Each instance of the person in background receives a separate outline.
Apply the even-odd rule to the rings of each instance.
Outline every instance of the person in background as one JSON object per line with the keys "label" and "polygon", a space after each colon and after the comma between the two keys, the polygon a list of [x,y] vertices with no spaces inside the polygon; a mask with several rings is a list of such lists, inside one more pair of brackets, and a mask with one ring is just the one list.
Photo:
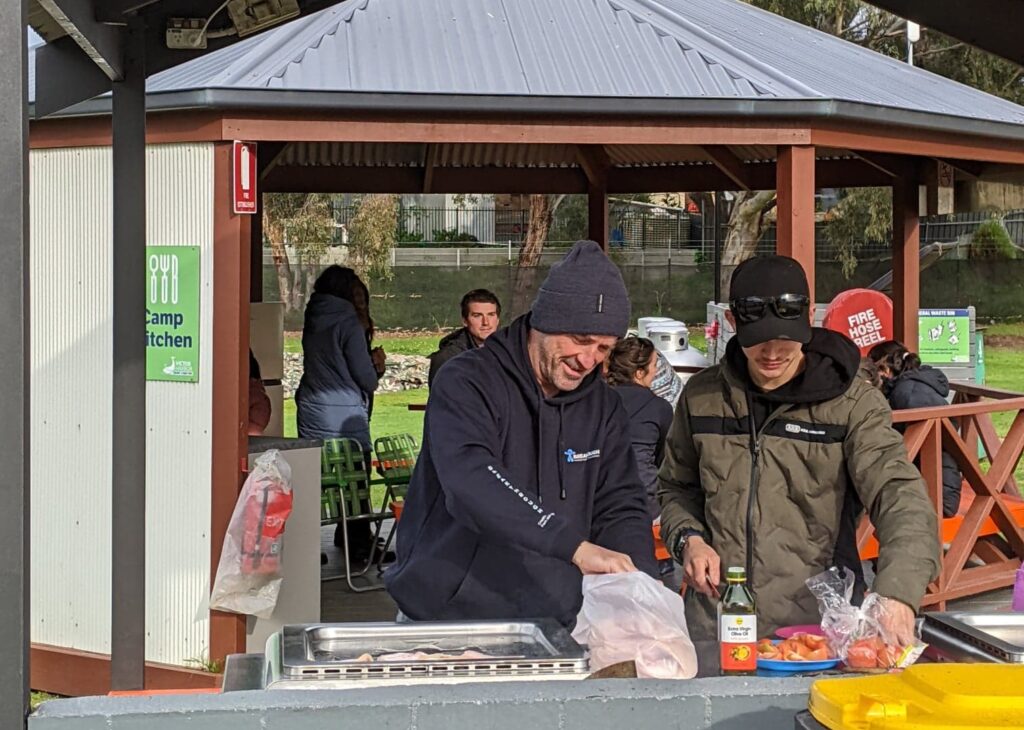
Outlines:
{"label": "person in background", "polygon": [[[605,378],[621,399],[630,423],[629,434],[640,480],[645,490],[649,513],[652,521],[660,521],[660,508],[656,495],[658,469],[662,462],[665,440],[672,421],[672,408],[667,401],[652,392],[651,385],[657,371],[658,353],[651,341],[645,338],[627,337],[617,343],[608,358]],[[664,580],[671,576],[676,563],[670,558],[659,563],[659,572]]]}
{"label": "person in background", "polygon": [[940,572],[937,518],[920,475],[907,458],[902,438],[891,426],[891,412],[882,394],[858,377],[860,355],[857,347],[842,334],[811,326],[811,297],[802,265],[786,256],[759,256],[744,261],[732,273],[728,322],[736,331],[721,362],[696,374],[687,382],[674,416],[659,477],[663,540],[683,567],[686,583],[695,590],[686,600],[687,624],[694,639],[714,639],[717,633],[715,613],[725,566],[744,566],[757,603],[759,636],[770,635],[781,626],[819,622],[819,607],[804,581],[828,568],[835,555],[843,506],[851,489],[868,511],[880,542],[878,569],[872,588],[883,600],[887,627],[901,646],[914,641],[916,612],[929,584]]}
{"label": "person in background", "polygon": [[262,435],[270,420],[272,409],[271,403],[262,381],[259,364],[250,348],[249,353],[249,391],[248,400],[249,404],[248,415],[248,435],[253,436]]}
{"label": "person in background", "polygon": [[[941,406],[947,405],[950,391],[948,380],[942,371],[922,363],[919,357],[899,342],[891,340],[874,346],[868,353],[868,359],[876,365],[881,381],[881,387],[893,410]],[[943,450],[942,454],[943,508],[943,517],[951,517],[957,514],[961,501],[962,476],[952,455]]]}
{"label": "person in background", "polygon": [[650,387],[653,393],[663,399],[674,409],[683,390],[683,384],[666,355],[661,350],[656,350],[656,368]]}
{"label": "person in background", "polygon": [[[385,354],[382,348],[371,349],[373,326],[369,311],[369,295],[366,286],[352,269],[333,265],[323,271],[314,284],[314,292],[306,305],[302,338],[304,370],[295,396],[298,434],[303,438],[327,439],[345,437],[358,441],[364,452],[366,463],[369,468],[371,449],[369,422],[373,394],[384,371]],[[368,521],[352,522],[349,530],[350,562],[368,558],[372,538]],[[333,541],[339,546],[343,544],[340,524]]]}
{"label": "person in background", "polygon": [[500,327],[501,305],[496,295],[487,289],[474,289],[464,295],[460,304],[463,327],[447,335],[438,342],[438,350],[429,356],[430,364],[428,375],[428,386],[433,384],[437,372],[444,363],[463,352],[481,347],[486,339]]}
{"label": "person in background", "polygon": [[551,617],[571,627],[581,606],[583,575],[643,570],[657,577],[651,523],[629,442],[629,423],[621,401],[602,379],[599,368],[630,323],[630,302],[621,274],[595,241],[581,241],[548,273],[529,312],[487,339],[483,346],[453,358],[439,373],[427,404],[423,445],[397,530],[398,560],[383,576],[388,591],[405,617],[414,620],[464,620]]}

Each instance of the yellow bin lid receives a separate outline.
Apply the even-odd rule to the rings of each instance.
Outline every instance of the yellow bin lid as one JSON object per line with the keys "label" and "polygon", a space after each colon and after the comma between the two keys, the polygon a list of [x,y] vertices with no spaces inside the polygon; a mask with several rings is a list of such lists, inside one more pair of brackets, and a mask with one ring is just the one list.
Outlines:
{"label": "yellow bin lid", "polygon": [[939,663],[915,665],[901,673],[819,680],[811,686],[809,709],[816,720],[831,730],[907,730],[928,729],[983,730],[989,728],[1024,728],[1024,665]]}

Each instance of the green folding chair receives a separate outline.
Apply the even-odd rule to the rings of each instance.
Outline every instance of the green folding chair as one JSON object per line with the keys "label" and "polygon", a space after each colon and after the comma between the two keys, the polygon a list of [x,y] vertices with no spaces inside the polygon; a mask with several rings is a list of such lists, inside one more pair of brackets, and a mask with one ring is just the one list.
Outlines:
{"label": "green folding chair", "polygon": [[[378,472],[382,477],[385,487],[384,501],[380,512],[386,513],[394,502],[399,498],[404,499],[407,495],[409,483],[415,466],[419,448],[416,440],[411,434],[398,434],[379,437],[374,444]],[[381,564],[392,542],[395,532],[393,528],[388,536],[380,557]]]}
{"label": "green folding chair", "polygon": [[[381,522],[385,516],[383,508],[380,513],[374,510],[371,499],[371,486],[375,483],[369,479],[366,458],[359,442],[348,438],[324,439],[321,455],[321,525],[336,524],[341,525],[345,555],[345,579],[352,591],[359,592],[381,589],[383,585],[355,586],[352,578],[364,576],[375,563],[376,540],[379,535]],[[353,572],[348,557],[350,553],[348,528],[349,524],[361,521],[369,521],[377,523],[370,554],[365,567],[360,572]],[[340,579],[341,575],[322,578],[323,582]]]}

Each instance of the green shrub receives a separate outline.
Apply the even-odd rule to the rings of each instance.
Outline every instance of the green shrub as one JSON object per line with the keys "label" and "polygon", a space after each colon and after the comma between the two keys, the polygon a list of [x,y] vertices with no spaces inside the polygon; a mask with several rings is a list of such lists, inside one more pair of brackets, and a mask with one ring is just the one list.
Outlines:
{"label": "green shrub", "polygon": [[980,225],[972,236],[968,254],[970,259],[991,260],[997,260],[1016,259],[1017,251],[1006,229],[998,218],[992,218]]}

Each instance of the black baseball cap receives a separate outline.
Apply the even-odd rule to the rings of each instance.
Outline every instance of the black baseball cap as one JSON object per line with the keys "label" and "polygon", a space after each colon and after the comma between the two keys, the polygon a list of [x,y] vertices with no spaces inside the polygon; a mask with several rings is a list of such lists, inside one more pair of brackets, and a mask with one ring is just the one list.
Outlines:
{"label": "black baseball cap", "polygon": [[781,318],[773,306],[765,306],[763,316],[753,321],[743,322],[736,316],[737,336],[742,347],[751,347],[773,339],[791,340],[805,344],[811,340],[811,326],[809,320],[810,293],[806,276],[801,265],[793,258],[777,255],[753,257],[741,263],[732,274],[730,288],[730,301],[732,312],[736,315],[736,308],[732,303],[738,300],[753,297],[769,299],[790,295],[806,297],[808,305],[800,315],[794,318]]}

